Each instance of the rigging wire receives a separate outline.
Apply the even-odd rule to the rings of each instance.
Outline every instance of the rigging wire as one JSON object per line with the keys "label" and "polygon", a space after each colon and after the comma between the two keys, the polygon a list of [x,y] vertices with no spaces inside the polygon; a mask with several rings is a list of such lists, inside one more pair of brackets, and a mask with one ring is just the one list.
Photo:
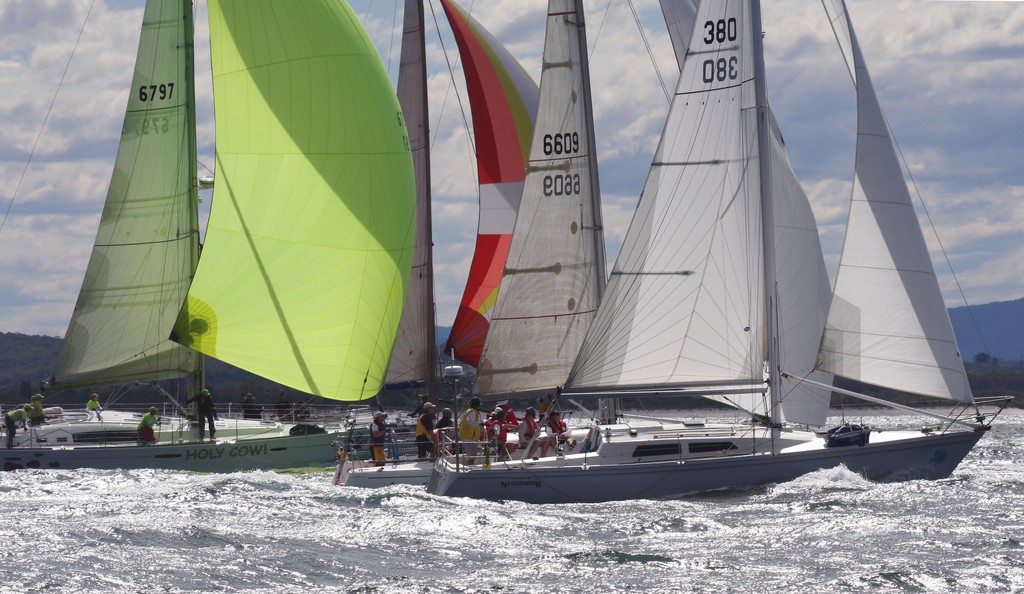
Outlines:
{"label": "rigging wire", "polygon": [[652,64],[657,75],[667,101],[671,102],[671,95],[655,59],[653,52],[642,25],[634,5],[633,0],[628,0],[628,4],[638,28],[640,35]]}
{"label": "rigging wire", "polygon": [[608,13],[611,5],[611,0],[609,0],[603,13],[600,23],[599,23],[592,42],[592,47],[589,53],[589,58],[592,60],[604,25],[607,20]]}
{"label": "rigging wire", "polygon": [[[974,315],[974,309],[970,305],[939,235],[936,227],[912,171],[892,128],[883,111],[883,116],[893,144],[902,162],[910,183],[915,193],[932,230],[934,236],[962,300],[965,306],[971,321],[986,353],[990,351],[979,324]],[[963,355],[961,351],[960,357],[963,362]]]}
{"label": "rigging wire", "polygon": [[[455,86],[455,94],[458,101],[464,128],[467,132],[466,137],[470,152],[475,160],[477,157],[470,129],[469,121],[467,117],[465,108],[460,94],[454,82],[455,78],[453,66],[446,47],[441,39],[441,31],[432,2],[429,2],[431,13],[445,59],[449,74],[449,91]],[[472,173],[475,185],[479,185],[477,177],[477,171],[474,169]],[[447,101],[447,92],[444,100]],[[439,126],[435,128],[435,133]],[[433,145],[433,141],[431,141],[431,146]]]}
{"label": "rigging wire", "polygon": [[24,167],[3,216],[0,220],[0,232],[2,232],[9,215],[26,177],[28,169],[33,159],[43,132],[51,114],[58,95],[80,42],[95,3],[95,0],[90,3],[77,38],[69,56],[43,120]]}
{"label": "rigging wire", "polygon": [[[395,0],[392,13],[393,17],[391,29],[391,34],[389,38],[389,46],[388,55],[387,72],[390,72],[392,62],[394,47],[394,39],[395,37],[394,32],[397,25],[398,10],[397,5],[399,0]],[[402,35],[404,36],[404,24]]]}

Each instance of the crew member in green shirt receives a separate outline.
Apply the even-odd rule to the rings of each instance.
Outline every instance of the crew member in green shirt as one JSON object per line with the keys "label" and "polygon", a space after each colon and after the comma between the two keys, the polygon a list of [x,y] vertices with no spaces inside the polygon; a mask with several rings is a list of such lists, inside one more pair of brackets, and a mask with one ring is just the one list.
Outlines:
{"label": "crew member in green shirt", "polygon": [[95,413],[97,419],[102,420],[101,415],[103,408],[100,404],[99,399],[99,395],[96,393],[92,393],[89,400],[86,405],[87,412],[91,413]]}
{"label": "crew member in green shirt", "polygon": [[143,417],[138,426],[138,432],[139,440],[145,445],[151,445],[158,441],[153,428],[159,421],[157,414],[158,409],[155,406],[150,408],[148,412]]}
{"label": "crew member in green shirt", "polygon": [[16,408],[5,415],[5,420],[7,435],[7,448],[12,448],[14,445],[16,430],[19,424],[24,429],[26,426],[26,421],[32,406],[26,403],[22,408]]}

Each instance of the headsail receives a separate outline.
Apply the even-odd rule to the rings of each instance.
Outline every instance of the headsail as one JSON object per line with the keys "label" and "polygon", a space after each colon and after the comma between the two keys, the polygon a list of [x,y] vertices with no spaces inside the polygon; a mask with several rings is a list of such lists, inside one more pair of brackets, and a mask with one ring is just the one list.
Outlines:
{"label": "headsail", "polygon": [[480,208],[477,243],[467,283],[445,351],[454,349],[457,358],[474,366],[478,366],[509,247],[525,177],[524,163],[529,153],[537,105],[537,87],[520,65],[495,38],[452,0],[441,0],[462,56],[473,119],[480,189]]}
{"label": "headsail", "polygon": [[563,385],[599,302],[605,283],[604,248],[583,6],[581,0],[550,0],[536,124],[520,207],[477,378],[479,394],[520,393],[553,388]]}
{"label": "headsail", "polygon": [[850,67],[857,93],[858,125],[855,176],[849,220],[826,331],[822,343],[820,368],[844,377],[899,390],[967,403],[974,401],[934,270],[892,140],[844,3],[830,0],[823,2],[847,58],[853,60]]}
{"label": "headsail", "polygon": [[431,199],[427,88],[423,10],[422,0],[405,0],[403,36],[397,91],[408,131],[416,186],[416,226],[411,275],[395,345],[387,372],[386,383],[390,385],[416,384],[422,385],[423,393],[433,398],[437,365],[432,246]]}
{"label": "headsail", "polygon": [[412,250],[415,190],[408,141],[397,99],[376,50],[347,4],[325,0],[307,0],[297,10],[269,0],[212,0],[209,5],[217,132],[217,186],[201,261],[175,328],[175,339],[182,344],[295,389],[335,399],[356,400],[376,394],[383,382],[405,296]]}
{"label": "headsail", "polygon": [[111,384],[173,378],[192,372],[199,355],[167,340],[190,281],[198,255],[197,192],[195,178],[195,147],[190,0],[151,0],[146,4],[132,85],[114,169],[91,258],[53,376],[62,386]]}
{"label": "headsail", "polygon": [[695,22],[712,24],[710,35],[704,26],[694,27],[689,46],[702,48],[687,55],[645,188],[612,272],[605,295],[569,378],[573,388],[639,388],[668,385],[702,385],[733,382],[760,383],[763,379],[765,309],[758,157],[749,8],[735,1],[701,2]]}

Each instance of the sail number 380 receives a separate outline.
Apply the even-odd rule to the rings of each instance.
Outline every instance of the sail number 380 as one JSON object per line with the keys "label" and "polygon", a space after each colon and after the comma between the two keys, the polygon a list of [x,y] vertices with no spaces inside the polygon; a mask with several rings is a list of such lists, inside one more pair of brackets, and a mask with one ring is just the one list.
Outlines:
{"label": "sail number 380", "polygon": [[[702,78],[705,83],[717,82],[723,82],[727,80],[736,80],[739,75],[737,58],[733,56],[728,58],[708,59],[702,63]],[[735,41],[737,37],[737,22],[735,18],[712,20],[704,22],[704,36],[702,40],[705,44],[722,43],[726,41]]]}

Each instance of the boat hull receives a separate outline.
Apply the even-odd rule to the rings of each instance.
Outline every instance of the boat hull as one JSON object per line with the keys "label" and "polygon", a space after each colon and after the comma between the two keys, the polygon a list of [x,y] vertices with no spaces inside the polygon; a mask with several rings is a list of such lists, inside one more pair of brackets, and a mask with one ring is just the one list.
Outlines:
{"label": "boat hull", "polygon": [[982,436],[983,431],[934,435],[924,435],[910,439],[843,448],[820,448],[774,454],[759,454],[676,461],[587,465],[566,459],[562,465],[538,465],[522,464],[517,466],[463,469],[457,472],[449,461],[439,462],[432,471],[426,490],[433,494],[497,500],[516,500],[534,503],[600,502],[639,499],[659,499],[724,488],[740,488],[787,481],[814,471],[843,466],[874,481],[947,478]]}
{"label": "boat hull", "polygon": [[433,465],[433,461],[413,461],[398,463],[388,462],[385,466],[377,467],[368,461],[358,461],[341,463],[335,475],[335,484],[347,487],[372,488],[379,488],[399,484],[421,486],[426,485]]}
{"label": "boat hull", "polygon": [[330,466],[336,460],[336,451],[332,444],[337,436],[332,433],[314,433],[316,434],[210,442],[195,442],[147,446],[131,445],[76,445],[45,447],[23,447],[1,450],[0,463],[3,470],[34,469],[73,469],[84,468],[107,469],[137,469],[144,468],[219,473],[253,470],[264,470]]}

